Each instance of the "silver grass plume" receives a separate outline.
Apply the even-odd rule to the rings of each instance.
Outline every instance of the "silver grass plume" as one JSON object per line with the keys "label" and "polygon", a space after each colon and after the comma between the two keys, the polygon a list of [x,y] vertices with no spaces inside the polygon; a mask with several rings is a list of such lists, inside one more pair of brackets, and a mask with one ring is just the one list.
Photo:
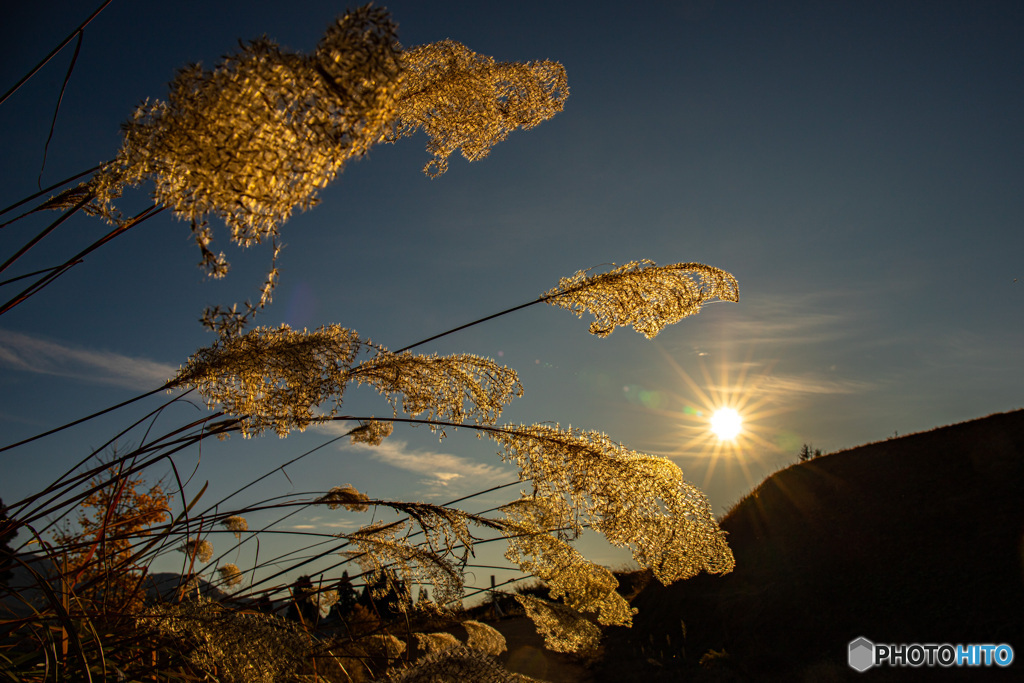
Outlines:
{"label": "silver grass plume", "polygon": [[712,513],[710,503],[700,490],[685,480],[679,468],[669,460],[632,451],[597,432],[545,425],[519,425],[488,431],[488,435],[503,447],[502,458],[518,465],[523,479],[532,480],[535,497],[546,499],[546,505],[558,514],[552,522],[579,532],[587,523],[615,546],[631,547],[635,559],[643,567],[648,567],[664,585],[690,577],[704,570],[713,573],[728,573],[734,566],[734,558]]}
{"label": "silver grass plume", "polygon": [[561,604],[543,600],[526,595],[515,595],[516,599],[523,607],[528,617],[532,620],[538,631],[544,638],[546,647],[556,652],[586,654],[595,652],[600,642],[601,630],[579,613]]}
{"label": "silver grass plume", "polygon": [[412,602],[408,587],[415,583],[433,585],[438,603],[442,604],[461,599],[463,591],[463,575],[446,557],[427,548],[412,545],[406,536],[399,536],[405,529],[405,522],[379,522],[367,526],[351,534],[338,535],[353,544],[358,550],[342,554],[356,561],[364,572],[370,574],[369,583],[377,586],[381,594],[372,596],[379,599],[390,590],[394,590],[405,599],[400,601],[400,608],[404,611],[407,603]]}
{"label": "silver grass plume", "polygon": [[414,417],[423,415],[426,419],[461,423],[470,419],[479,424],[494,424],[504,407],[515,397],[522,396],[523,389],[514,370],[500,365],[489,359],[468,354],[436,355],[414,355],[409,352],[394,354],[381,349],[378,355],[354,367],[350,376],[359,384],[370,385],[388,399],[397,415],[399,410]]}
{"label": "silver grass plume", "polygon": [[368,445],[376,446],[381,444],[383,440],[392,434],[394,427],[394,423],[390,421],[371,419],[359,421],[359,426],[350,433],[352,443],[364,443]]}
{"label": "silver grass plume", "polygon": [[386,10],[367,5],[350,11],[332,24],[310,55],[287,51],[265,37],[242,45],[238,53],[227,55],[211,71],[194,64],[180,70],[170,85],[167,101],[145,102],[123,126],[123,144],[116,157],[88,182],[54,197],[41,208],[66,208],[77,198],[96,197],[84,208],[116,222],[121,215],[111,207],[126,187],[153,180],[155,202],[171,208],[178,217],[190,221],[206,267],[217,276],[226,272],[227,260],[209,250],[210,236],[204,221],[212,214],[224,220],[237,244],[248,246],[273,236],[294,211],[312,208],[318,191],[334,179],[348,160],[362,156],[372,145],[382,141],[393,142],[422,128],[431,139],[427,149],[435,157],[424,170],[431,176],[444,173],[449,155],[460,148],[467,160],[481,159],[513,130],[532,128],[562,110],[568,91],[564,68],[556,62],[498,63],[450,40],[403,50],[396,40],[396,26]]}
{"label": "silver grass plume", "polygon": [[225,585],[230,587],[235,586],[241,583],[243,579],[242,573],[238,567],[238,566],[232,563],[228,563],[218,568],[221,582]]}
{"label": "silver grass plume", "polygon": [[549,533],[563,521],[563,511],[543,497],[525,497],[504,507],[506,526],[502,532],[508,538],[509,548],[505,556],[526,574],[535,576],[546,583],[553,599],[563,598],[567,606],[579,612],[593,612],[602,625],[630,626],[636,610],[617,592],[618,581],[609,570],[588,560],[565,540]]}
{"label": "silver grass plume", "polygon": [[452,648],[460,646],[460,641],[452,635],[446,632],[422,633],[416,633],[412,634],[416,637],[417,644],[420,650],[427,654],[443,652]]}
{"label": "silver grass plume", "polygon": [[499,63],[492,58],[474,53],[459,42],[446,40],[403,51],[399,56],[403,77],[400,95],[396,103],[397,122],[386,138],[392,142],[422,128],[431,139],[426,148],[435,158],[424,167],[424,172],[434,178],[447,170],[447,158],[459,148],[466,160],[473,161],[486,157],[493,145],[506,139],[511,131],[535,127],[562,110],[568,94],[565,68],[557,62]]}
{"label": "silver grass plume", "polygon": [[309,598],[310,603],[315,605],[318,609],[319,614],[321,618],[326,618],[330,611],[331,607],[339,601],[340,597],[337,591],[333,589],[321,589],[314,592]]}
{"label": "silver grass plume", "polygon": [[[311,424],[336,414],[344,389],[350,378],[349,371],[362,343],[355,332],[336,325],[323,326],[312,332],[297,332],[283,324],[279,329],[256,328],[241,336],[219,338],[212,346],[198,350],[187,362],[172,381],[175,386],[191,386],[201,394],[211,408],[219,404],[224,413],[242,418],[241,431],[244,437],[250,437],[272,427],[283,438],[292,428],[301,431]],[[325,414],[315,416],[312,409],[334,400]]]}
{"label": "silver grass plume", "polygon": [[[373,504],[388,507],[407,516],[407,520],[390,523],[381,522],[365,527],[354,534],[339,536],[353,542],[360,551],[342,553],[358,562],[362,569],[390,583],[395,576],[402,578],[405,585],[432,583],[437,604],[442,607],[462,597],[463,571],[476,541],[469,528],[470,523],[505,533],[509,522],[471,514],[456,508],[416,502],[373,501]],[[416,606],[428,610],[438,610],[433,601],[421,601]],[[422,539],[413,546],[408,540],[415,535],[422,535]],[[418,527],[418,531],[411,530],[401,536],[407,525]],[[335,497],[335,501],[352,500],[352,497]],[[324,503],[328,496],[317,500]]]}
{"label": "silver grass plume", "polygon": [[327,504],[328,508],[333,510],[342,507],[348,510],[358,512],[362,512],[367,511],[369,498],[364,494],[355,489],[352,485],[347,484],[341,487],[334,487],[326,494],[316,500],[316,503]]}
{"label": "silver grass plume", "polygon": [[467,645],[472,648],[496,657],[507,650],[506,640],[503,635],[491,626],[474,620],[466,620],[461,623],[468,633]]}
{"label": "silver grass plume", "polygon": [[391,634],[372,634],[360,639],[360,644],[366,646],[368,651],[379,655],[390,661],[398,659],[406,649],[406,643]]}
{"label": "silver grass plume", "polygon": [[[388,399],[396,415],[400,408],[409,415],[460,423],[468,419],[480,424],[494,424],[505,404],[524,392],[515,372],[488,359],[467,354],[433,355],[393,354],[379,348],[376,356],[353,367],[356,355],[366,345],[355,332],[333,324],[300,333],[283,324],[279,329],[256,328],[241,336],[221,336],[214,344],[196,352],[171,381],[171,386],[190,386],[198,390],[211,408],[219,404],[221,412],[240,418],[243,437],[254,436],[271,427],[283,438],[293,429],[301,430],[336,415],[348,382],[370,385]],[[354,438],[376,444],[391,432],[389,421],[370,421],[361,425]]]}
{"label": "silver grass plume", "polygon": [[124,140],[115,162],[101,170],[90,185],[104,204],[119,196],[122,186],[150,179],[155,182],[154,200],[171,208],[181,218],[200,224],[209,213],[223,218],[237,243],[247,246],[274,235],[295,209],[308,209],[315,203],[317,191],[333,180],[347,160],[359,156],[380,139],[386,124],[393,120],[400,79],[395,27],[386,10],[364,7],[350,11],[329,27],[312,55],[287,52],[265,37],[242,46],[241,52],[227,56],[210,72],[195,64],[180,71],[171,84],[168,100],[144,104],[124,126]]}
{"label": "silver grass plume", "polygon": [[[457,548],[462,548],[464,558],[473,551],[475,540],[469,530],[468,521],[493,527],[501,528],[500,524],[496,524],[491,520],[467,513],[456,508],[424,503],[404,502],[388,502],[383,504],[399,512],[406,514],[419,528],[424,537],[422,544],[433,554],[446,558],[454,555]],[[447,601],[441,601],[442,606]]]}
{"label": "silver grass plume", "polygon": [[239,541],[241,538],[241,533],[248,530],[247,520],[243,517],[235,515],[236,516],[230,516],[222,520],[220,524],[232,532]]}
{"label": "silver grass plume", "polygon": [[187,657],[197,666],[208,671],[217,669],[220,680],[226,683],[273,683],[286,679],[286,675],[295,671],[311,652],[311,637],[292,622],[274,616],[226,608],[200,597],[175,604],[162,604],[151,607],[136,620],[140,628],[154,628],[164,635],[189,642],[193,647],[187,651]]}
{"label": "silver grass plume", "polygon": [[185,553],[190,560],[197,560],[203,563],[209,562],[213,558],[214,550],[212,545],[208,540],[202,539],[189,539],[179,547],[179,551]]}
{"label": "silver grass plume", "polygon": [[736,279],[726,271],[699,263],[679,263],[660,267],[648,259],[631,262],[604,273],[591,274],[589,270],[582,270],[570,277],[560,279],[558,286],[542,295],[546,302],[571,311],[581,318],[586,311],[595,317],[589,328],[590,333],[603,337],[610,335],[616,326],[630,326],[648,338],[653,338],[666,326],[699,312],[703,304],[714,298],[726,301],[739,302],[739,291]]}
{"label": "silver grass plume", "polygon": [[459,645],[439,652],[434,652],[418,659],[414,665],[401,671],[394,672],[388,680],[392,683],[465,683],[469,682],[494,683],[541,683],[536,679],[508,671],[495,660],[483,652],[464,645]]}
{"label": "silver grass plume", "polygon": [[[252,318],[270,303],[279,280],[279,271],[275,265],[283,247],[275,237],[273,244],[271,265],[264,279],[259,300],[254,304],[247,299],[240,310],[238,302],[229,307],[218,305],[206,306],[199,321],[204,327],[220,336],[240,336]],[[208,248],[211,234],[204,221],[198,233],[196,224],[193,224],[193,233],[200,248],[203,258],[199,265],[206,270],[208,275],[214,278],[220,278],[226,276],[229,266],[223,253],[215,256]]]}

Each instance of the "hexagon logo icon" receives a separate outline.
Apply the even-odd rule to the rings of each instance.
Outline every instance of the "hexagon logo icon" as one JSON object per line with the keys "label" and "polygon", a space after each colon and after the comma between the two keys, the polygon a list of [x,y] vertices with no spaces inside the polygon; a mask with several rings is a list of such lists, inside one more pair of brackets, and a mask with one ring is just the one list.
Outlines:
{"label": "hexagon logo icon", "polygon": [[862,636],[849,643],[848,659],[848,663],[850,667],[859,672],[864,672],[873,666],[874,660],[874,644]]}

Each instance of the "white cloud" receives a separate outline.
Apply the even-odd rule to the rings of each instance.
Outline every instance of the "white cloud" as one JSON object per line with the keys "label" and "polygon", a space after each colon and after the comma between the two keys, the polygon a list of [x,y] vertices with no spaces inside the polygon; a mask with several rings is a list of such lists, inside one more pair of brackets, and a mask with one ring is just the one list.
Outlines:
{"label": "white cloud", "polygon": [[304,519],[301,523],[297,523],[287,527],[294,530],[307,531],[315,530],[325,533],[335,533],[339,530],[355,531],[365,525],[367,521],[363,516],[349,513],[349,517],[338,518],[338,514],[347,515],[343,509],[339,511],[332,511],[331,516],[318,515]]}
{"label": "white cloud", "polygon": [[321,522],[318,526],[334,529],[340,529],[355,530],[360,528],[364,525],[362,522],[351,520],[346,521]]}
{"label": "white cloud", "polygon": [[156,389],[177,373],[177,367],[143,358],[132,357],[112,352],[88,350],[69,346],[9,330],[0,330],[0,365],[16,370],[112,385],[138,390]]}
{"label": "white cloud", "polygon": [[343,436],[356,427],[358,423],[342,420],[336,420],[319,424],[315,424],[310,427],[311,430],[324,433],[331,436]]}
{"label": "white cloud", "polygon": [[464,484],[481,489],[514,479],[515,475],[511,470],[491,464],[480,463],[457,455],[433,451],[410,449],[406,441],[388,439],[378,446],[369,446],[365,444],[354,444],[349,447],[368,451],[375,459],[397,468],[425,475],[424,484],[433,487],[447,487],[451,484]]}
{"label": "white cloud", "polygon": [[[448,453],[410,448],[408,442],[391,437],[376,446],[360,443],[346,443],[340,448],[364,451],[375,459],[388,465],[425,476],[421,483],[436,492],[456,487],[461,490],[469,488],[481,489],[515,480],[516,473],[508,468],[492,464],[478,462],[464,457]],[[355,427],[355,423],[339,421],[316,426],[317,430],[341,436]]]}

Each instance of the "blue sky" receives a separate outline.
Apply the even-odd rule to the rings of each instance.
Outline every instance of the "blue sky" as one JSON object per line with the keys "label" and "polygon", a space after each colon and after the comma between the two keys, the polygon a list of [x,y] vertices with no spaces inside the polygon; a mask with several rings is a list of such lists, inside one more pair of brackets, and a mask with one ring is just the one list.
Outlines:
{"label": "blue sky", "polygon": [[[717,303],[648,341],[626,328],[603,340],[589,336],[586,322],[555,308],[537,306],[441,340],[424,350],[487,355],[518,370],[526,392],[502,417],[513,422],[553,421],[603,431],[634,449],[669,455],[706,491],[719,515],[767,474],[794,460],[803,442],[830,451],[1024,406],[1024,192],[1024,8],[1019,3],[725,2],[694,0],[630,8],[611,2],[389,2],[406,47],[450,38],[500,60],[554,59],[566,65],[571,93],[564,111],[534,130],[515,133],[479,163],[453,158],[448,173],[432,181],[419,172],[428,159],[423,136],[375,147],[320,194],[321,205],[284,225],[280,288],[259,324],[309,327],[338,322],[392,349],[535,297],[578,269],[645,258],[661,264],[696,261],[724,268],[740,280],[740,303]],[[107,245],[37,296],[0,318],[0,434],[10,443],[160,385],[197,348],[213,340],[196,321],[204,306],[255,297],[270,251],[227,249],[234,269],[225,282],[205,280],[186,224],[163,215]],[[50,142],[43,186],[113,156],[119,144],[119,125],[142,99],[163,97],[176,68],[196,60],[209,67],[240,40],[266,35],[291,49],[308,52],[344,5],[325,2],[176,2],[149,6],[115,0],[89,27]],[[515,478],[490,445],[461,432],[439,443],[427,430],[400,428],[379,450],[333,445],[253,491],[254,497],[314,491],[349,482],[376,497],[441,502]],[[1,107],[0,206],[35,191],[50,119],[71,54],[70,46]],[[320,428],[292,438],[230,439],[181,456],[182,469],[198,468],[188,494],[210,480],[209,500],[325,441],[333,431]],[[92,1],[23,3],[6,11],[0,31],[0,87],[9,87],[95,8]],[[0,495],[9,502],[35,491],[156,402],[4,454]],[[105,232],[98,221],[75,217],[8,272],[13,276],[53,264]],[[750,429],[737,448],[720,451],[707,436],[708,405],[723,396],[743,406]],[[0,230],[4,253],[11,253],[44,225],[45,215]],[[355,527],[357,515],[305,515],[294,524],[319,532]],[[388,414],[379,397],[352,392],[349,410]],[[165,429],[203,414],[201,407],[177,406],[159,419]],[[629,555],[594,544],[594,560],[620,565]],[[146,187],[125,202],[144,207]],[[223,226],[214,225],[219,246],[228,245]],[[479,510],[501,502],[492,496],[479,499]]]}

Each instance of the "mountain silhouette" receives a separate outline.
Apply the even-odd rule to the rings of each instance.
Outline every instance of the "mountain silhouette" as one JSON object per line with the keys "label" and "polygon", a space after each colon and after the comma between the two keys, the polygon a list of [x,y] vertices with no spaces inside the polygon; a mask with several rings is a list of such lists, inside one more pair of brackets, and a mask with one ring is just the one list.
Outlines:
{"label": "mountain silhouette", "polygon": [[[665,587],[652,580],[632,602],[639,610],[632,629],[609,629],[598,680],[891,680],[951,678],[1018,680],[1024,663],[1024,508],[1024,413],[1024,409],[857,447],[799,463],[771,475],[731,510],[721,523],[737,560],[734,572],[724,576],[703,575]],[[861,675],[847,666],[847,645],[860,636],[875,643],[1008,644],[1020,653],[1011,670],[876,667]]]}

